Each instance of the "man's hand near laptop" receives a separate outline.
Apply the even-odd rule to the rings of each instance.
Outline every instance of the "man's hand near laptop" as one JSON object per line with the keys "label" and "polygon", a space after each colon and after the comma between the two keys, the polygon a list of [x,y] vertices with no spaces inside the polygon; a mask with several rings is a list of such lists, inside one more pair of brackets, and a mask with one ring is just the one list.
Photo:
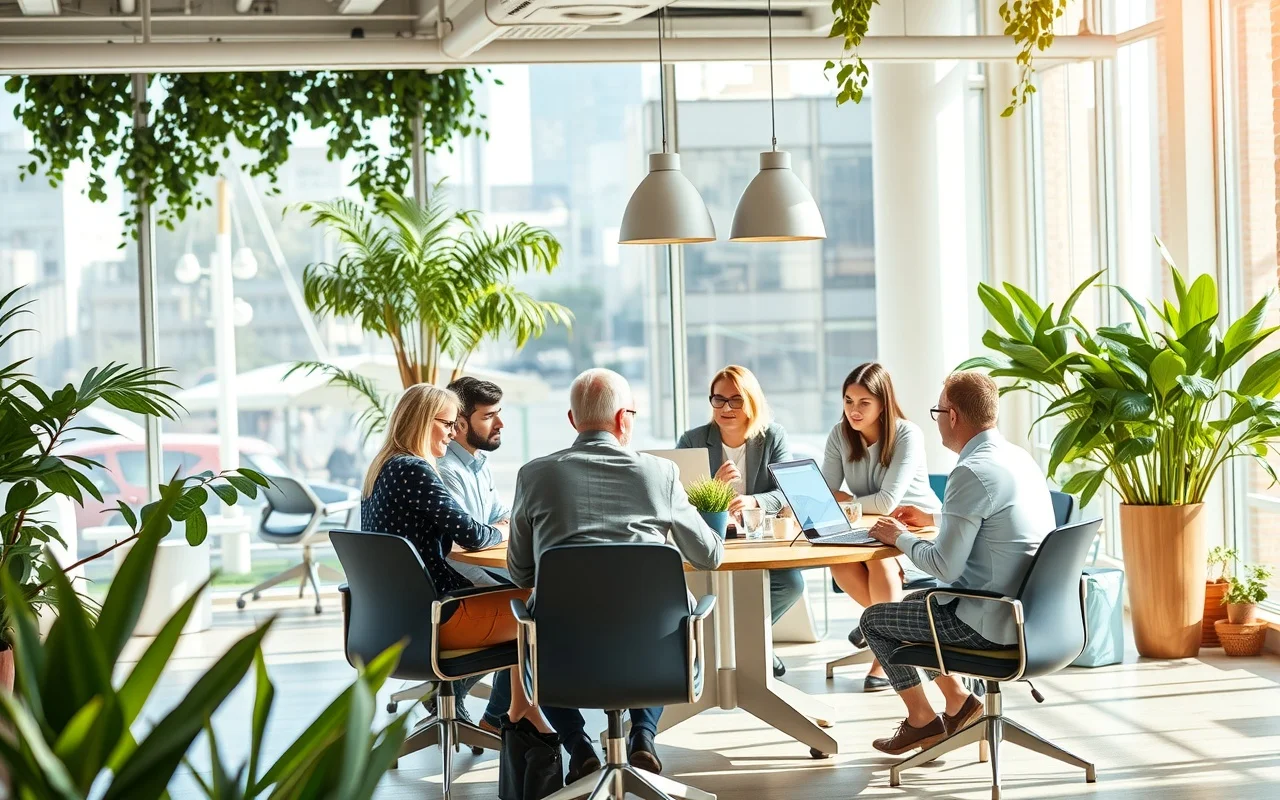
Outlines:
{"label": "man's hand near laptop", "polygon": [[899,535],[911,529],[917,529],[934,525],[934,517],[918,508],[913,506],[901,506],[893,511],[890,515],[882,517],[869,529],[869,535],[886,545],[895,546]]}

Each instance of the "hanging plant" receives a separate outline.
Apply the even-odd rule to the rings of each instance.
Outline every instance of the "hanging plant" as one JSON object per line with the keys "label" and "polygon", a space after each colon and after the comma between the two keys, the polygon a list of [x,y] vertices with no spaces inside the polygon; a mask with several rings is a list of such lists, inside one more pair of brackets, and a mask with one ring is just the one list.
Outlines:
{"label": "hanging plant", "polygon": [[[1012,100],[1002,113],[1006,118],[1028,101],[1035,91],[1033,58],[1035,51],[1044,51],[1053,43],[1053,24],[1064,15],[1069,0],[1015,0],[1000,4],[999,13],[1005,24],[1004,35],[1011,36],[1020,47],[1016,62],[1020,68],[1019,81],[1012,91]],[[824,75],[836,69],[837,106],[850,101],[857,103],[862,102],[870,72],[857,51],[868,31],[872,6],[878,5],[879,0],[832,0],[831,9],[836,14],[828,37],[843,39],[843,51],[839,61],[826,61]]]}
{"label": "hanging plant", "polygon": [[[130,197],[131,207],[123,216],[133,220],[141,203],[151,203],[156,224],[171,229],[191,211],[210,205],[213,200],[199,189],[201,179],[218,175],[234,141],[256,154],[246,166],[253,176],[265,176],[273,187],[290,153],[291,135],[302,123],[328,133],[327,157],[334,162],[353,154],[359,161],[354,184],[366,198],[384,189],[402,190],[409,183],[413,117],[421,110],[426,151],[450,147],[455,137],[481,134],[484,117],[475,105],[474,88],[483,78],[475,68],[432,73],[425,71],[345,71],[158,74],[149,78],[146,128],[132,126],[133,101],[130,75],[10,76],[4,89],[22,97],[13,114],[33,137],[32,160],[19,169],[24,180],[42,173],[56,188],[72,163],[80,159],[89,166],[89,199],[104,202],[108,177],[115,174]],[[390,132],[390,151],[382,150],[373,128],[384,119]],[[125,226],[130,236],[137,234],[134,225]]]}

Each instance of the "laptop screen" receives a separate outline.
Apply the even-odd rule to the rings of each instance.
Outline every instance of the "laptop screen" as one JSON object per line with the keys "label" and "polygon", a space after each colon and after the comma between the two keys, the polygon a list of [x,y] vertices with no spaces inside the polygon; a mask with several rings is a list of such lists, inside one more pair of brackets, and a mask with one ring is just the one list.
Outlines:
{"label": "laptop screen", "polygon": [[813,459],[772,464],[769,468],[803,530],[815,530],[821,535],[849,530],[849,523]]}

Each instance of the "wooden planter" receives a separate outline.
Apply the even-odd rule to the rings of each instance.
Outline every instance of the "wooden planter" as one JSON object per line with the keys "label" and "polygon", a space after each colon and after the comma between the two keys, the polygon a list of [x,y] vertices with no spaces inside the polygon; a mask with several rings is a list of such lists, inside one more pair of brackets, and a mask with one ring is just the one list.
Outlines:
{"label": "wooden planter", "polygon": [[1241,624],[1233,624],[1225,619],[1216,623],[1215,627],[1227,656],[1249,657],[1260,655],[1264,647],[1269,625],[1265,622],[1256,622]]}
{"label": "wooden planter", "polygon": [[1196,656],[1200,648],[1205,605],[1206,573],[1204,534],[1205,517],[1203,504],[1176,506],[1141,506],[1121,504],[1121,533],[1136,647],[1141,656],[1153,658],[1184,658]]}
{"label": "wooden planter", "polygon": [[1222,646],[1213,625],[1220,619],[1227,619],[1227,606],[1221,602],[1230,583],[1226,581],[1206,582],[1205,588],[1204,615],[1202,627],[1201,648],[1214,648]]}

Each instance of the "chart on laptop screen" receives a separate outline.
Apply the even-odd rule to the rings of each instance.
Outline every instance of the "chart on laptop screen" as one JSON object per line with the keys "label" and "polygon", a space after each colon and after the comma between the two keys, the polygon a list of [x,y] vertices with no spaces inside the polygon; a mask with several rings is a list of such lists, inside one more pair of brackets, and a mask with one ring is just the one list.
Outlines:
{"label": "chart on laptop screen", "polygon": [[836,527],[845,527],[847,523],[842,511],[828,487],[815,462],[811,460],[772,469],[776,480],[786,497],[802,530],[821,530]]}

